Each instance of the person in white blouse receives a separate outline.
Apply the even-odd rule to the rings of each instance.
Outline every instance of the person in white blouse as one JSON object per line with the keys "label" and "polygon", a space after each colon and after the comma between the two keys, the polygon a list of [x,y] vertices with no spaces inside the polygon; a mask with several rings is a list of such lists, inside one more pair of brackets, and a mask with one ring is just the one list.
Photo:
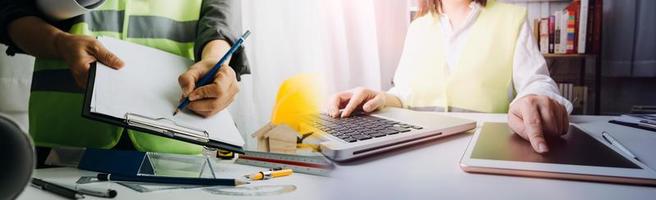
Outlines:
{"label": "person in white blouse", "polygon": [[[491,0],[419,0],[418,16],[410,26],[400,63],[395,75],[393,88],[386,92],[360,87],[337,93],[330,98],[328,112],[332,117],[348,117],[356,110],[371,112],[386,106],[399,107],[418,110],[446,111],[507,112],[509,125],[518,135],[529,141],[536,152],[543,153],[550,151],[544,137],[549,135],[558,136],[567,133],[569,122],[568,118],[573,105],[560,95],[554,80],[550,78],[545,60],[538,48],[527,22],[525,9]],[[458,76],[465,77],[463,82],[454,81]],[[466,85],[472,81],[474,85]],[[493,87],[498,84],[503,87]],[[447,79],[442,81],[435,79]]]}

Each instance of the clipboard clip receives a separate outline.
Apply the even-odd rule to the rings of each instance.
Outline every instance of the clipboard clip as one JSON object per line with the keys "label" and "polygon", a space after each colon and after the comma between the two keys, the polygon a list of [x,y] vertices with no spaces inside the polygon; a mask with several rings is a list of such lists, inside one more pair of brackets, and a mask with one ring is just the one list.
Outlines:
{"label": "clipboard clip", "polygon": [[183,138],[192,140],[204,143],[208,143],[210,141],[209,137],[209,133],[207,131],[185,126],[178,124],[172,120],[165,118],[153,118],[137,114],[131,113],[126,113],[125,118],[126,123],[130,126],[142,128],[155,131],[168,136],[172,138]]}

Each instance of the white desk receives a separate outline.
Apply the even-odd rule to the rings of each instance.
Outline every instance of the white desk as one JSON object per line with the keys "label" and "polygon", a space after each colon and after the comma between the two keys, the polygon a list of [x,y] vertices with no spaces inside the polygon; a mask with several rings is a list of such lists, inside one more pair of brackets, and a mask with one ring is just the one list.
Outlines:
{"label": "white desk", "polygon": [[[333,199],[343,199],[347,197],[354,199],[653,199],[656,195],[656,188],[599,183],[491,175],[466,173],[460,169],[459,162],[472,135],[472,132],[420,145],[399,151],[376,156],[352,163],[341,163],[331,179],[331,187],[340,187],[339,193],[331,193],[329,197]],[[656,134],[618,126],[606,123],[610,117],[576,116],[571,121],[581,124],[583,128],[599,135],[603,129],[611,132],[619,140],[650,166],[656,167]],[[506,122],[506,115],[496,114],[462,114],[450,115],[477,120],[480,128],[481,121],[500,122]]]}
{"label": "white desk", "polygon": [[[297,191],[281,195],[258,197],[247,197],[243,199],[436,199],[441,198],[456,199],[648,199],[656,197],[656,188],[600,183],[475,174],[470,174],[461,170],[458,164],[473,132],[463,134],[370,157],[355,162],[339,163],[331,178],[320,177],[296,173],[292,176],[256,183],[265,185],[292,184],[297,186]],[[610,117],[574,116],[571,121],[581,124],[583,128],[598,135],[603,130],[610,131],[619,140],[629,148],[648,165],[656,169],[656,134],[606,123]],[[114,183],[113,188],[119,191],[118,199],[229,199],[238,197],[214,195],[199,189],[162,191],[147,193],[139,193]],[[82,175],[90,175],[95,173],[71,169],[37,169],[35,176],[49,180],[73,182]],[[233,164],[229,162],[221,161],[216,169],[221,176],[234,177],[260,170],[261,168]],[[506,115],[490,114],[481,114],[451,113],[451,115],[477,120],[480,127],[481,121],[502,122],[506,121]],[[48,193],[28,187],[19,199],[52,199],[57,197]],[[85,199],[95,199],[89,196]]]}
{"label": "white desk", "polygon": [[[101,186],[111,188],[117,190],[118,196],[114,199],[151,199],[155,200],[178,199],[185,199],[189,200],[202,199],[316,199],[316,195],[321,193],[319,184],[330,178],[296,173],[291,176],[264,181],[259,181],[249,185],[295,185],[297,189],[293,192],[277,195],[257,197],[241,197],[217,195],[203,190],[202,188],[188,189],[180,189],[140,193],[115,183],[92,183]],[[97,172],[84,171],[73,168],[50,168],[36,170],[35,177],[59,183],[74,183],[82,176],[94,176]],[[230,178],[238,177],[266,169],[262,168],[235,164],[230,161],[217,161],[215,167],[216,176]],[[65,199],[55,195],[29,186],[18,199],[27,200],[60,199]],[[108,199],[94,197],[86,195],[84,199],[93,199],[106,200]]]}

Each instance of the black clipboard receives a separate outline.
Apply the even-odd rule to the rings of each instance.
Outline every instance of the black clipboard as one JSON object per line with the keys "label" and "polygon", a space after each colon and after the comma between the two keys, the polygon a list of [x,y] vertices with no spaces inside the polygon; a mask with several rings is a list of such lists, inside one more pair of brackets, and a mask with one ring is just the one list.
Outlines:
{"label": "black clipboard", "polygon": [[209,135],[206,131],[190,127],[186,127],[178,125],[173,122],[167,126],[161,126],[148,122],[164,120],[166,119],[155,119],[135,114],[128,113],[124,118],[119,118],[103,114],[91,112],[91,103],[97,66],[94,62],[89,69],[88,82],[85,94],[82,112],[82,116],[89,119],[114,125],[128,129],[142,132],[177,140],[199,145],[209,148],[213,148],[231,151],[237,153],[243,153],[244,151],[243,147],[238,146],[210,139]]}

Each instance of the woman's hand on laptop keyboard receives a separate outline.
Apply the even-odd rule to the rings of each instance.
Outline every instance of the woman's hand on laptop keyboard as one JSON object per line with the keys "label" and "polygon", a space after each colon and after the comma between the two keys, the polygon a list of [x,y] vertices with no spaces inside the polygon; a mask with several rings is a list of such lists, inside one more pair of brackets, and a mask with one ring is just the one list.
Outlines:
{"label": "woman's hand on laptop keyboard", "polygon": [[[361,87],[360,87],[349,90],[340,92],[332,96],[329,102],[328,114],[333,117],[347,117],[357,110],[361,110],[365,112],[372,112],[385,106],[391,106],[400,107],[401,105],[400,100],[395,96],[387,94],[384,92]],[[341,115],[340,114],[340,109],[343,109]]]}

